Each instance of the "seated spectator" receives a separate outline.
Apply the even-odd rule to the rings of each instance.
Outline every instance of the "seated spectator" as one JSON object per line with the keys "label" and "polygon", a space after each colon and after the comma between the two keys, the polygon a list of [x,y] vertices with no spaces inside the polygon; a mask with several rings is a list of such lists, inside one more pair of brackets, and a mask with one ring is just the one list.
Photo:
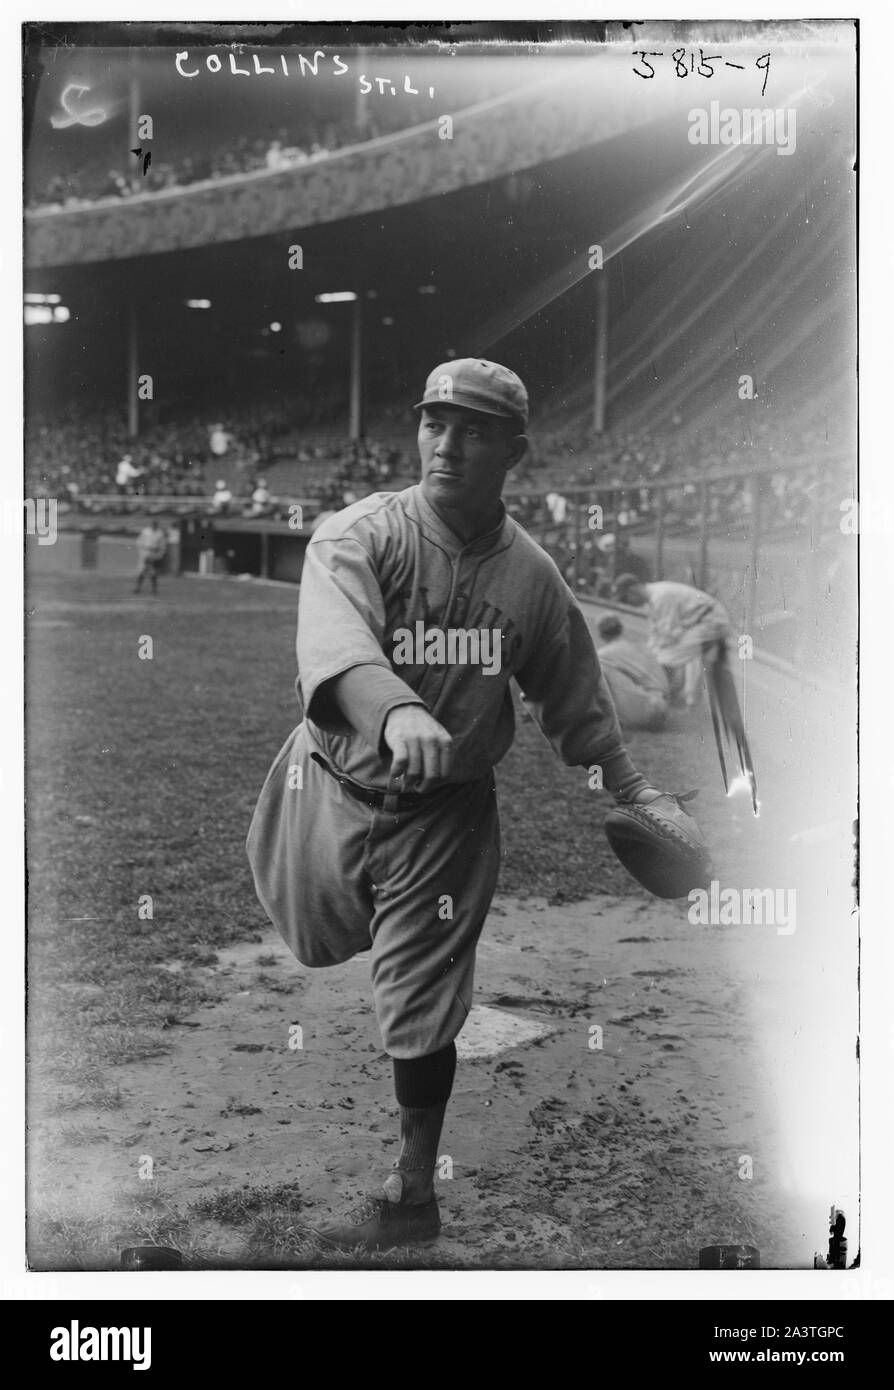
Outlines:
{"label": "seated spectator", "polygon": [[605,564],[611,568],[614,573],[624,572],[633,574],[644,583],[651,578],[651,567],[648,562],[631,551],[629,541],[623,533],[608,532],[599,539],[598,548]]}
{"label": "seated spectator", "polygon": [[267,514],[271,511],[271,496],[264,478],[259,478],[251,497],[251,506],[247,513],[248,516],[261,516]]}
{"label": "seated spectator", "polygon": [[553,523],[557,525],[561,525],[565,523],[567,516],[568,505],[566,497],[552,490],[545,498],[545,502]]}
{"label": "seated spectator", "polygon": [[622,729],[637,728],[656,730],[665,726],[668,710],[668,683],[666,674],[658,662],[645,646],[626,638],[621,620],[613,615],[599,621],[598,631],[603,644],[597,648],[597,655],[611,693]]}
{"label": "seated spectator", "polygon": [[266,154],[265,161],[267,169],[278,169],[284,167],[288,161],[286,160],[283,149],[282,142],[277,139],[272,141]]}
{"label": "seated spectator", "polygon": [[216,484],[215,491],[212,498],[212,511],[222,516],[227,515],[230,509],[230,505],[232,501],[232,494],[224,480],[219,479]]}
{"label": "seated spectator", "polygon": [[136,478],[142,477],[142,471],[134,466],[132,460],[132,454],[125,453],[119,463],[116,470],[115,480],[119,493],[124,494],[132,493],[136,490],[132,486]]}

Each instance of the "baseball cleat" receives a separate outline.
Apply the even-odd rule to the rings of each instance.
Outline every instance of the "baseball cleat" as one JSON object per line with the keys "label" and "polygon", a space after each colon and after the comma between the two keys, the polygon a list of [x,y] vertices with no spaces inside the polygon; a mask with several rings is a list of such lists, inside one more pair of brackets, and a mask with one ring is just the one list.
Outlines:
{"label": "baseball cleat", "polygon": [[438,1204],[434,1194],[428,1201],[418,1204],[390,1200],[384,1192],[369,1196],[343,1219],[317,1229],[316,1234],[321,1241],[329,1245],[345,1248],[361,1247],[370,1250],[383,1250],[411,1244],[432,1243],[439,1234],[441,1226]]}

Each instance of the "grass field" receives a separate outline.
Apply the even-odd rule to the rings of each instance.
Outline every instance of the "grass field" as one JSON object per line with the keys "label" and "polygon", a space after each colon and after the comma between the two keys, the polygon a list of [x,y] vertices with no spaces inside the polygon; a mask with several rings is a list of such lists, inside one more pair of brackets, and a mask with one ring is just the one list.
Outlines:
{"label": "grass field", "polygon": [[[52,1085],[66,1110],[86,1098],[113,1106],[116,1086],[108,1067],[165,1050],[164,1034],[199,991],[189,971],[173,976],[155,969],[175,955],[195,965],[207,964],[216,947],[256,937],[266,919],[255,897],[243,845],[249,820],[268,766],[296,720],[294,643],[295,595],[290,589],[183,580],[166,583],[161,600],[130,598],[122,581],[80,576],[35,585],[28,667],[28,824],[32,1062],[34,1087]],[[521,722],[516,744],[499,771],[504,851],[501,891],[566,901],[598,892],[639,892],[609,851],[598,829],[611,800],[589,793],[584,775],[563,769],[531,723]],[[660,749],[666,776],[685,779],[691,739],[669,739]],[[152,896],[152,921],[138,916],[141,896]],[[153,659],[138,658],[142,636],[153,638]]]}
{"label": "grass field", "polygon": [[[104,1142],[102,1115],[120,1108],[128,1068],[166,1055],[195,1009],[221,998],[211,970],[220,951],[259,942],[256,976],[269,992],[298,988],[260,948],[269,927],[254,894],[243,846],[249,819],[269,764],[295,722],[294,655],[295,591],[249,583],[168,579],[158,599],[131,596],[127,580],[89,575],[38,577],[29,586],[28,702],[29,1102],[31,1119],[50,1129],[53,1150],[76,1166],[80,1150]],[[601,893],[648,901],[613,859],[600,828],[611,799],[589,792],[583,772],[561,768],[532,723],[524,722],[498,774],[504,846],[501,892],[523,900],[534,895],[560,905]],[[137,1224],[144,1238],[188,1246],[191,1217],[236,1226],[246,1234],[245,1250],[275,1260],[302,1200],[291,1185],[274,1183],[207,1195],[190,1214],[146,1194]],[[702,721],[628,741],[634,760],[653,778],[674,791],[701,784],[716,853],[731,852],[737,830],[724,811],[715,761]],[[61,1211],[43,1184],[40,1155],[31,1150],[31,1254],[43,1268],[79,1267],[85,1238],[74,1213]],[[239,1114],[240,1098],[221,1096],[220,1105]],[[139,658],[145,637],[153,639],[152,659]]]}

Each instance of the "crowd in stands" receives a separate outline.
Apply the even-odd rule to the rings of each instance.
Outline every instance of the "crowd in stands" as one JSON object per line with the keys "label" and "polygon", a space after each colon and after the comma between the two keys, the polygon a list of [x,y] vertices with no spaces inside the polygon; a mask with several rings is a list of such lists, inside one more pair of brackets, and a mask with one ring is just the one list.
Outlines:
{"label": "crowd in stands", "polygon": [[345,440],[338,432],[314,436],[317,410],[290,410],[273,400],[241,409],[232,418],[184,412],[167,421],[146,424],[136,439],[129,438],[123,409],[91,410],[74,403],[52,415],[31,411],[26,426],[26,485],[30,496],[55,497],[63,506],[79,511],[117,511],[125,504],[160,498],[208,499],[226,488],[230,496],[215,510],[236,514],[259,504],[267,516],[287,505],[294,486],[277,496],[276,484],[265,477],[287,459],[293,474],[306,472],[310,481],[300,491],[327,511],[341,507],[374,490],[386,490],[409,482],[404,451],[380,440]]}
{"label": "crowd in stands", "polygon": [[50,416],[39,412],[29,412],[26,427],[26,464],[28,488],[32,495],[54,496],[77,507],[85,496],[202,496],[208,492],[208,475],[224,457],[228,470],[246,478],[257,472],[263,458],[275,456],[277,431],[286,427],[282,412],[270,405],[240,412],[237,420],[215,419],[212,415],[180,414],[176,418],[145,424],[136,440],[128,437],[124,410],[92,410],[74,403]]}
{"label": "crowd in stands", "polygon": [[618,426],[598,436],[588,425],[545,432],[537,436],[538,460],[546,468],[556,466],[567,479],[570,473],[581,486],[591,482],[626,484],[652,481],[664,478],[688,478],[723,472],[746,471],[758,460],[771,463],[774,453],[806,455],[824,448],[825,428],[815,424],[798,430],[796,440],[785,439],[769,417],[757,417],[738,431],[727,423],[706,422],[693,431],[686,430],[682,417],[674,414],[667,429],[655,430],[645,426]]}
{"label": "crowd in stands", "polygon": [[365,440],[346,441],[340,451],[332,479],[322,485],[318,493],[319,499],[327,510],[336,509],[350,504],[372,491],[388,491],[404,484],[407,465],[403,452],[380,442]]}
{"label": "crowd in stands", "polygon": [[[315,516],[331,513],[347,506],[372,492],[394,490],[411,482],[402,451],[366,438],[358,441],[345,440],[301,446],[297,462],[313,467],[315,474],[323,464],[324,477],[307,481],[301,488],[301,502],[312,502]],[[274,493],[266,477],[259,476],[246,487],[236,486],[236,492],[223,478],[217,481],[209,510],[214,514],[225,516],[272,517],[288,518],[291,492]]]}
{"label": "crowd in stands", "polygon": [[[291,499],[311,504],[311,515],[339,509],[372,492],[403,488],[417,476],[416,452],[405,438],[401,448],[383,432],[358,441],[346,440],[337,429],[315,434],[309,409],[288,412],[274,399],[225,415],[187,413],[144,426],[137,439],[128,439],[123,411],[90,411],[76,405],[56,416],[30,415],[26,435],[28,495],[56,497],[62,509],[101,514],[152,508],[152,499],[177,499],[156,507],[226,516],[288,518]],[[697,536],[702,524],[701,476],[739,466],[745,474],[749,460],[767,462],[768,438],[759,452],[745,445],[722,456],[711,448],[685,452],[686,469],[670,444],[657,445],[650,431],[615,430],[576,450],[566,442],[563,469],[552,451],[564,447],[555,437],[536,435],[538,448],[513,474],[507,492],[507,509],[550,552],[573,588],[606,596],[617,573],[640,570],[637,537],[654,532],[656,495],[647,484],[659,478],[680,480],[665,492],[664,523],[667,534]],[[817,503],[832,483],[827,465],[822,461],[764,476],[762,526],[783,533],[815,521]],[[708,490],[709,532],[741,538],[748,533],[754,497],[740,477],[716,479]],[[598,529],[589,528],[595,485],[616,485],[611,494],[598,493],[604,512]],[[798,439],[794,457],[805,456],[814,440],[810,427]]]}
{"label": "crowd in stands", "polygon": [[631,534],[635,541],[636,527],[628,534],[631,523],[629,511],[623,509],[605,514],[601,530],[590,531],[588,523],[591,515],[586,501],[568,499],[560,492],[552,491],[545,496],[541,494],[524,493],[507,496],[507,509],[514,518],[534,535],[556,563],[571,588],[600,597],[610,597],[614,580],[621,573],[634,573],[644,580],[652,579],[651,566],[631,546]]}
{"label": "crowd in stands", "polygon": [[656,479],[670,472],[670,450],[665,436],[655,437],[649,429],[631,430],[619,428],[597,435],[588,426],[537,434],[538,461],[546,468],[557,467],[567,479],[570,473],[576,483],[583,486],[597,476],[600,482],[609,481],[621,483]]}
{"label": "crowd in stands", "polygon": [[[320,113],[306,105],[273,135],[241,132],[224,139],[216,139],[203,148],[197,140],[174,156],[152,158],[144,175],[141,162],[128,151],[106,147],[106,159],[95,155],[93,160],[40,179],[26,175],[26,208],[72,208],[106,198],[122,198],[265,170],[280,170],[322,159],[336,150],[377,139],[435,118],[433,105],[421,96],[410,99],[403,94],[390,100],[374,92],[358,114],[352,101],[341,110],[329,109]],[[479,101],[495,93],[487,83],[480,83],[461,98],[465,102]]]}
{"label": "crowd in stands", "polygon": [[266,169],[281,169],[319,159],[341,146],[370,136],[358,135],[356,122],[302,123],[300,137],[291,138],[283,126],[272,140],[269,135],[255,138],[243,133],[206,151],[185,152],[177,158],[152,160],[144,176],[137,166],[107,168],[97,162],[53,175],[43,183],[28,186],[26,206],[30,209],[53,207],[72,208],[104,198],[125,198]]}
{"label": "crowd in stands", "polygon": [[[549,545],[560,565],[587,571],[601,562],[592,542],[583,541],[581,555],[576,553],[574,510],[574,489],[615,486],[611,501],[620,529],[651,530],[658,499],[646,483],[679,481],[679,485],[665,488],[663,523],[668,532],[697,534],[702,526],[702,479],[712,479],[707,494],[707,521],[711,533],[741,537],[750,528],[755,500],[752,488],[742,486],[742,475],[773,462],[774,456],[786,464],[804,460],[802,467],[763,474],[760,523],[766,532],[783,534],[798,526],[815,525],[818,507],[826,508],[826,493],[835,492],[835,449],[830,450],[823,425],[807,423],[793,432],[781,431],[766,417],[756,419],[738,434],[717,423],[702,424],[696,431],[686,431],[678,415],[665,432],[629,427],[615,428],[598,436],[584,428],[538,435],[538,460],[541,470],[541,494],[548,485],[570,493],[561,526],[552,517],[557,539]],[[542,506],[532,523],[548,530],[547,508]]]}

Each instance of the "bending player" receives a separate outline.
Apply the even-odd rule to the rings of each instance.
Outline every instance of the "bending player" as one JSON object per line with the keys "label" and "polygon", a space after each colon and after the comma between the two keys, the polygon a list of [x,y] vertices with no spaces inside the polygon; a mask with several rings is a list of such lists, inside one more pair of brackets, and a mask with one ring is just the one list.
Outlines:
{"label": "bending player", "polygon": [[604,786],[620,801],[646,805],[667,823],[691,822],[674,797],[656,790],[630,763],[584,616],[552,560],[507,514],[500,497],[508,472],[525,454],[528,397],[520,378],[502,365],[464,358],[434,368],[418,406],[421,482],[400,492],[373,494],[329,518],[312,534],[301,580],[297,639],[298,687],[305,715],[273,764],[258,801],[247,842],[258,898],[298,959],[309,967],[330,966],[369,950],[377,1022],[392,1065],[400,1122],[400,1151],[393,1171],[361,1206],[319,1234],[334,1245],[385,1248],[436,1237],[441,1224],[433,1181],[443,1120],[456,1068],[455,1040],[471,1007],[476,946],[496,886],[500,854],[494,770],[515,736],[510,681],[514,676],[555,752],[568,766],[601,766]]}
{"label": "bending player", "polygon": [[618,600],[639,607],[647,605],[649,620],[648,647],[667,674],[672,702],[691,708],[698,699],[700,681],[705,667],[726,660],[726,645],[732,633],[729,617],[719,601],[701,590],[679,582],[663,581],[644,583],[633,574],[628,573],[618,577],[613,592]]}

